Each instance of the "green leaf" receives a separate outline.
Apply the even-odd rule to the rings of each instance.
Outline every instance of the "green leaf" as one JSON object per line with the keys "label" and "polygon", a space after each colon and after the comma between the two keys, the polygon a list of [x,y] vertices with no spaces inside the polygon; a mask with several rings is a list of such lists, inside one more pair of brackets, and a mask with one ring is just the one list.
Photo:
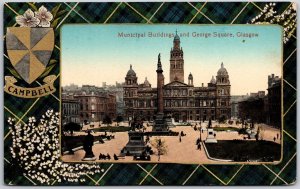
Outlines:
{"label": "green leaf", "polygon": [[38,11],[37,7],[32,3],[28,3],[31,8],[35,11]]}
{"label": "green leaf", "polygon": [[39,77],[40,78],[47,76],[55,66],[55,64],[48,66],[46,69]]}
{"label": "green leaf", "polygon": [[56,6],[52,9],[51,14],[52,14],[54,19],[56,18],[57,13],[60,8],[61,4],[60,4]]}
{"label": "green leaf", "polygon": [[58,20],[61,18],[60,17],[56,18],[51,24],[51,27],[54,28],[57,26],[58,22]]}
{"label": "green leaf", "polygon": [[68,11],[66,10],[62,10],[58,12],[56,16],[59,17],[66,13]]}
{"label": "green leaf", "polygon": [[57,61],[58,60],[52,59],[49,61],[49,65],[55,64]]}
{"label": "green leaf", "polygon": [[14,76],[19,79],[22,79],[16,71],[17,70],[15,70],[11,68],[7,67],[7,68],[13,76]]}

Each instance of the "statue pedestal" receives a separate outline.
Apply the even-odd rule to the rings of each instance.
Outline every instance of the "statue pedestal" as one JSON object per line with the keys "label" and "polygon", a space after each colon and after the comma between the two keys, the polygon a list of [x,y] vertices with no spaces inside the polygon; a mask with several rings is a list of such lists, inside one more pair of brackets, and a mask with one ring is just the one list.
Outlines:
{"label": "statue pedestal", "polygon": [[86,151],[85,157],[81,160],[84,161],[95,161],[97,159],[94,155],[93,152],[92,152],[87,153]]}
{"label": "statue pedestal", "polygon": [[152,131],[167,131],[165,132],[169,131],[169,129],[168,124],[167,124],[163,113],[158,113],[156,116],[156,120],[155,118],[154,123]]}
{"label": "statue pedestal", "polygon": [[217,141],[214,135],[215,135],[215,131],[213,129],[209,129],[207,130],[208,134],[207,137],[205,141],[205,143],[217,143]]}
{"label": "statue pedestal", "polygon": [[86,145],[88,146],[84,146],[85,154],[84,159],[83,157],[82,161],[93,161],[97,159],[94,154],[92,149],[92,145]]}
{"label": "statue pedestal", "polygon": [[146,145],[144,141],[144,133],[142,132],[130,131],[128,132],[129,138],[129,140],[125,147],[123,149],[121,153],[124,155],[132,156],[133,155],[141,155],[145,150],[146,152]]}

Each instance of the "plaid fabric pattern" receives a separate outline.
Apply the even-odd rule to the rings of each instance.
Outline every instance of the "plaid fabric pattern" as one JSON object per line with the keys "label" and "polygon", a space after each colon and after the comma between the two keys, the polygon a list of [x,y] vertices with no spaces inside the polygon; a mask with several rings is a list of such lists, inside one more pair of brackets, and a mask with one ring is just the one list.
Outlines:
{"label": "plaid fabric pattern", "polygon": [[213,3],[215,2],[210,2],[206,4],[202,10],[203,13],[209,17],[213,17],[215,19],[211,19],[216,23],[221,24],[226,24],[231,23],[231,22],[238,14],[243,8],[247,3],[245,2],[229,2],[227,3],[223,2],[219,2]]}
{"label": "plaid fabric pattern", "polygon": [[[105,20],[110,14],[117,6],[117,4],[115,3],[101,3],[97,4],[89,3],[80,3],[80,6],[76,6],[75,10],[73,10],[78,12],[78,14],[83,15],[81,16],[89,21],[89,22],[94,23],[103,23]],[[71,7],[73,5],[67,5]]]}
{"label": "plaid fabric pattern", "polygon": [[192,10],[190,5],[186,3],[173,2],[169,2],[164,4],[153,18],[153,22],[158,23],[188,23],[193,17],[197,12],[197,10],[192,8]]}
{"label": "plaid fabric pattern", "polygon": [[[284,116],[283,157],[282,162],[277,165],[196,165],[170,164],[156,164],[152,163],[138,164],[100,164],[105,171],[94,175],[86,175],[86,183],[53,182],[54,185],[165,185],[285,185],[294,183],[296,178],[296,68],[296,37],[291,37],[290,41],[284,45],[283,68],[284,86]],[[60,50],[60,29],[64,24],[79,23],[161,23],[220,24],[246,24],[261,12],[266,3],[262,2],[225,2],[193,2],[189,3],[183,2],[171,2],[139,3],[131,2],[97,3],[74,2],[70,3],[36,3],[37,7],[43,5],[51,10],[54,6],[61,4],[62,9],[68,11],[61,18],[55,31],[55,47],[51,58],[58,60],[55,67],[50,73],[58,76],[54,86],[59,89]],[[53,95],[36,99],[24,99],[4,94],[4,164],[5,174],[4,183],[11,185],[39,185],[39,183],[26,177],[18,167],[13,166],[9,148],[11,144],[11,136],[6,121],[8,117],[13,117],[22,123],[27,121],[29,116],[38,117],[49,108],[59,111],[59,90]],[[15,26],[15,16],[24,13],[30,6],[26,3],[5,3],[4,10],[4,35],[6,32],[6,28]],[[5,47],[5,35],[4,38],[4,75],[11,75],[7,67],[11,67]],[[281,2],[276,4],[276,12],[281,13],[292,4],[288,2]],[[43,81],[39,79],[30,86],[38,86]],[[27,83],[18,80],[18,85],[26,87]]]}
{"label": "plaid fabric pattern", "polygon": [[108,22],[109,23],[146,23],[146,21],[142,16],[137,13],[137,11],[134,11],[135,9],[130,8],[130,5],[125,3],[121,3],[118,7],[115,12],[111,17]]}

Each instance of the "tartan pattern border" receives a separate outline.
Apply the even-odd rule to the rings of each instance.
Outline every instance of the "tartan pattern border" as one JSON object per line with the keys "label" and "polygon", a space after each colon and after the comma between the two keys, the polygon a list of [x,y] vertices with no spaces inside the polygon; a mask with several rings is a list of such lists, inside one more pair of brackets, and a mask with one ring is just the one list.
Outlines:
{"label": "tartan pattern border", "polygon": [[[112,164],[108,163],[100,164],[105,171],[94,175],[86,175],[86,181],[84,185],[198,185],[289,185],[296,182],[296,144],[297,140],[296,133],[296,62],[297,40],[296,36],[292,36],[290,40],[284,45],[284,63],[283,67],[284,75],[284,112],[283,161],[277,165],[201,165],[163,164],[148,163],[142,164]],[[145,23],[149,24],[164,23],[207,24],[246,24],[261,12],[266,2],[143,2],[117,2],[101,3],[70,2],[66,3],[34,3],[38,6],[43,5],[49,9],[59,4],[68,11],[55,28],[55,48],[52,56],[58,60],[60,51],[59,31],[63,24],[70,23]],[[25,123],[30,116],[36,116],[50,108],[59,111],[59,90],[51,95],[35,99],[21,99],[4,93],[4,120],[13,116],[18,122]],[[4,182],[9,185],[40,185],[11,166],[11,158],[9,148],[11,144],[11,137],[8,124],[4,121]],[[28,3],[4,3],[4,35],[7,27],[16,26],[14,19],[16,15],[22,14],[30,7]],[[276,12],[282,13],[292,4],[288,2],[276,2]],[[5,47],[5,35],[4,38],[4,75],[8,74],[6,66],[10,64]],[[50,74],[58,75],[54,86],[59,89],[59,62]],[[55,181],[51,185],[78,185],[78,183],[59,183]],[[41,81],[37,80],[33,85],[40,86]],[[27,84],[20,82],[21,87]]]}

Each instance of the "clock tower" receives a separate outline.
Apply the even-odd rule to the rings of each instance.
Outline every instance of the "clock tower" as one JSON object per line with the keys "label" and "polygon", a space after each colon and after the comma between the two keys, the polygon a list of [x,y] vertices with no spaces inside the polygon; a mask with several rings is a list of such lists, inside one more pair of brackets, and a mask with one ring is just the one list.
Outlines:
{"label": "clock tower", "polygon": [[180,46],[180,38],[177,33],[177,29],[176,32],[173,42],[173,48],[171,48],[170,55],[170,82],[176,81],[176,80],[184,83],[184,66],[183,51],[181,47]]}

